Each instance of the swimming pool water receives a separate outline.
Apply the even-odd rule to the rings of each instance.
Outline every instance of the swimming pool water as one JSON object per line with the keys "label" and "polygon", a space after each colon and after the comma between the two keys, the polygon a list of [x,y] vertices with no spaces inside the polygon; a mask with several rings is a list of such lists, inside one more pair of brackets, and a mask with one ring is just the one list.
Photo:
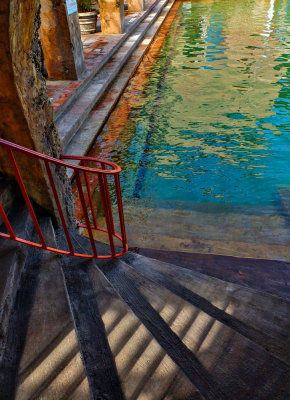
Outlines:
{"label": "swimming pool water", "polygon": [[289,58],[290,48],[289,30],[290,14],[289,0],[215,0],[209,1],[182,2],[158,55],[151,64],[146,66],[146,80],[141,90],[131,91],[130,96],[132,105],[126,120],[122,125],[119,139],[113,151],[113,159],[123,167],[122,186],[124,196],[146,199],[159,199],[240,205],[274,205],[277,199],[277,187],[290,187],[290,62]]}

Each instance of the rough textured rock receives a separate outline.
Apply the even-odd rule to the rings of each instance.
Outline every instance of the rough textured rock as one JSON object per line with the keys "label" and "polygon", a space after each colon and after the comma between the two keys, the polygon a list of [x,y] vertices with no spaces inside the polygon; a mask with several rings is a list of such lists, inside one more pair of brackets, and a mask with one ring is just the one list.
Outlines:
{"label": "rough textured rock", "polygon": [[145,0],[128,0],[128,11],[132,12],[135,11],[143,11],[145,8]]}
{"label": "rough textured rock", "polygon": [[46,65],[49,78],[65,80],[67,79],[72,80],[78,79],[85,69],[84,56],[78,18],[78,13],[67,15],[65,0],[41,0],[41,16],[40,37]]}
{"label": "rough textured rock", "polygon": [[[39,0],[1,0],[0,5],[0,105],[1,109],[0,120],[0,137],[39,152],[58,158],[61,153],[61,146],[59,136],[54,123],[53,110],[47,95],[46,85],[41,72],[42,64],[40,44],[38,36],[38,30],[40,23],[40,9]],[[57,218],[57,213],[52,198],[44,168],[39,162],[17,153],[15,157],[20,166],[20,170],[29,194],[39,205],[47,210]],[[69,221],[73,222],[73,205],[70,185],[64,169],[53,171],[57,188],[63,205],[63,209]],[[9,175],[13,175],[5,150],[0,146],[0,172]]]}
{"label": "rough textured rock", "polygon": [[102,32],[104,34],[114,34],[123,33],[125,28],[124,11],[124,0],[100,0],[99,2],[100,16]]}

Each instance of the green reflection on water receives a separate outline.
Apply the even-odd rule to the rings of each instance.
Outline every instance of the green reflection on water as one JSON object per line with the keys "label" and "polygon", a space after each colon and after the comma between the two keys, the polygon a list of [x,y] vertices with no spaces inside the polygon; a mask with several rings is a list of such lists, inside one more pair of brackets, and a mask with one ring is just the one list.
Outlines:
{"label": "green reflection on water", "polygon": [[114,160],[122,165],[123,170],[122,183],[125,196],[132,197],[226,203],[246,205],[268,205],[275,202],[276,187],[290,185],[290,166],[289,87],[290,73],[288,28],[289,24],[289,2],[281,0],[235,0],[219,0],[210,2],[186,2],[182,4],[158,57],[150,72],[149,78],[138,104],[132,109],[113,154]]}

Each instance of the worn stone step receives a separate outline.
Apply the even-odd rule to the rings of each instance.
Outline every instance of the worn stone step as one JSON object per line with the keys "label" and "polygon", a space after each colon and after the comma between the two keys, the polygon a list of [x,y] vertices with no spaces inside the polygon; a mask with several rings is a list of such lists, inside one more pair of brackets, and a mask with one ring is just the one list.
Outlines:
{"label": "worn stone step", "polygon": [[[259,291],[241,286],[201,274],[197,272],[129,252],[123,258],[129,265],[141,274],[171,291],[213,316],[218,320],[226,324],[257,344],[263,346],[277,357],[290,364],[289,338],[290,324],[290,304],[288,300]],[[228,304],[224,312],[220,312],[224,304]]]}
{"label": "worn stone step", "polygon": [[[25,311],[25,331],[21,334],[25,337],[20,338],[22,342],[21,357],[19,361],[18,371],[20,386],[21,387],[22,382],[29,378],[31,370],[37,370],[38,366],[45,360],[47,353],[51,352],[67,334],[67,327],[70,320],[68,307],[65,298],[65,294],[59,267],[57,264],[57,256],[49,252],[45,252],[38,249],[33,249],[38,258],[29,260],[33,264],[27,272],[29,275],[29,282],[23,283],[22,291],[27,290],[26,286],[31,286],[30,291],[31,299]],[[50,218],[45,218],[40,220],[40,226],[48,244],[53,246],[55,245],[54,232]]]}
{"label": "worn stone step", "polygon": [[[154,310],[151,304],[153,298],[167,296],[168,290],[158,284],[149,281],[120,260],[116,260],[103,263],[98,262],[99,267],[111,284],[151,333],[168,354],[183,371],[205,398],[219,398],[218,383],[222,392],[221,399],[248,399],[250,395],[262,397],[268,395],[273,398],[283,398],[289,390],[288,377],[288,366],[261,346],[203,311],[199,309],[198,318],[192,325],[185,337],[181,339],[177,327],[172,326],[172,331]],[[222,301],[221,308],[225,311],[229,305],[227,301]],[[197,309],[194,305],[184,303],[184,308]],[[215,381],[214,397],[211,397],[211,385]],[[274,378],[269,385],[268,377],[269,373]],[[206,373],[211,370],[211,379]],[[198,373],[202,373],[201,381]],[[252,361],[249,365],[249,356]],[[234,368],[239,365],[238,371]],[[194,373],[190,368],[194,368]],[[267,381],[267,389],[265,385]]]}
{"label": "worn stone step", "polygon": [[[121,321],[127,316],[127,310],[123,307],[116,307],[116,304],[112,303],[111,304],[106,311],[102,316],[103,321],[106,329],[107,335],[110,337],[116,329],[118,332],[118,326]],[[78,399],[86,400],[90,400],[91,396],[88,379],[84,375],[83,379],[79,385],[67,398],[69,400],[80,400]]]}
{"label": "worn stone step", "polygon": [[[24,267],[20,276],[20,280],[8,324],[5,337],[5,341],[0,364],[0,398],[15,398],[16,385],[18,380],[18,374],[20,367],[21,359],[23,355],[25,346],[25,338],[27,338],[27,332],[29,329],[29,320],[35,297],[36,289],[38,281],[39,269],[44,259],[44,253],[33,247],[25,246],[26,249],[29,249]],[[39,222],[42,227],[43,233],[47,233],[47,228],[50,224],[50,218],[39,218]],[[23,226],[20,233],[27,234],[28,238],[34,241],[37,240],[34,230],[26,232]],[[20,212],[21,207],[18,207],[13,216]],[[17,222],[23,224],[22,219]]]}
{"label": "worn stone step", "polygon": [[[75,331],[71,322],[70,322],[65,330],[66,335],[60,338],[62,340],[55,341],[47,346],[41,354],[41,360],[36,360],[39,362],[32,362],[20,376],[20,382],[17,393],[16,399],[27,400],[46,398],[59,398],[70,395],[74,390],[78,383],[82,382],[86,377],[84,370],[81,366],[80,361],[79,349]],[[112,311],[110,299],[103,296],[101,304],[103,318],[106,323],[108,335],[125,315],[121,313]],[[29,338],[32,340],[38,340],[36,336]],[[75,377],[72,383],[69,378],[73,376]],[[55,327],[49,327],[52,329]]]}
{"label": "worn stone step", "polygon": [[56,122],[63,147],[66,148],[69,142],[86,119],[94,106],[100,99],[111,84],[134,51],[142,40],[146,32],[154,22],[166,4],[168,0],[162,0],[156,4],[153,10],[140,24],[132,34],[111,58],[101,70],[94,77],[86,88],[78,97],[64,114],[58,118]]}
{"label": "worn stone step", "polygon": [[[170,384],[171,375],[167,373],[174,363],[169,359],[165,358],[165,353],[155,341],[147,330],[135,316],[127,311],[126,318],[122,319],[112,332],[108,336],[109,343],[115,358],[117,368],[122,384],[126,399],[145,398],[150,394],[146,387],[151,385],[152,377],[161,369],[165,378],[164,382],[159,382],[159,388],[160,392],[166,392]],[[156,299],[155,306],[158,311],[170,326],[174,323],[181,325],[180,319],[182,314],[179,302],[173,302],[168,298],[161,298]],[[90,397],[88,382],[85,379],[68,399],[89,399]],[[119,305],[115,304],[115,308],[123,309],[124,307],[119,300]],[[163,398],[156,396],[154,400]],[[104,319],[105,327],[107,322]],[[94,270],[92,274],[97,273]]]}
{"label": "worn stone step", "polygon": [[[129,374],[133,382],[133,386],[136,385],[136,380],[135,371],[130,375],[131,370],[141,356],[143,352],[152,340],[152,337],[136,318],[127,312],[127,319],[122,320],[122,324],[118,325],[108,337],[109,342],[116,361],[118,371],[125,393],[129,392],[129,388],[130,383],[127,377]],[[69,400],[90,399],[90,393],[88,381],[89,380],[85,379],[83,381],[75,391],[69,398]],[[126,331],[130,330],[130,319],[132,319],[131,323],[133,324],[133,332],[125,339],[127,339],[120,348],[120,342],[126,335]],[[109,334],[107,327],[107,322],[104,318],[104,323],[106,327],[106,330]],[[137,329],[135,329],[137,323],[138,325]],[[122,306],[120,306],[121,310]]]}
{"label": "worn stone step", "polygon": [[290,300],[290,263],[288,262],[251,258],[224,256],[211,254],[191,253],[157,250],[142,248],[134,249],[135,253],[167,263],[170,263],[194,271],[198,272],[206,276],[211,276],[227,282],[237,284],[240,286],[250,288]]}
{"label": "worn stone step", "polygon": [[[141,322],[134,314],[127,312],[127,316],[115,329],[108,337],[111,349],[114,356],[119,376],[121,380],[126,399],[130,400],[149,395],[147,387],[151,387],[152,377],[159,373],[160,368],[163,372],[164,382],[159,382],[160,392],[165,393],[170,385],[170,381],[171,375],[167,373],[174,363],[169,359],[161,348]],[[183,308],[183,301],[175,301],[169,292],[167,297],[163,296],[152,298],[152,303],[157,311],[167,323],[170,326],[179,326],[185,333],[192,321],[185,323],[185,314]],[[95,269],[91,269],[91,275],[99,276],[99,272]],[[155,400],[163,397],[156,396]]]}
{"label": "worn stone step", "polygon": [[[136,362],[142,362],[146,365],[153,362],[152,366],[147,374],[145,370],[140,378],[143,383],[139,384],[138,393],[142,388],[143,384],[147,381],[152,372],[152,368],[156,369],[156,362],[154,357],[148,361],[148,355],[144,358],[144,346],[151,355],[155,355],[154,345],[152,350],[151,337],[148,344],[147,336],[147,332],[144,337],[144,329],[140,328],[141,322],[131,313],[127,312],[125,318],[122,318],[110,334],[106,329],[111,351],[116,360],[118,373],[123,383],[123,387],[126,398],[131,398],[128,394],[137,390],[136,385],[137,383],[135,370]],[[162,308],[161,313],[165,318],[169,316],[172,311],[172,305],[168,311],[167,303],[168,299],[158,298],[155,305],[158,308]],[[99,358],[88,364],[85,358],[84,360],[87,372],[93,367],[95,371],[100,362]],[[102,389],[103,381],[97,383],[93,381],[90,383],[93,394],[97,389],[99,394]],[[75,322],[78,326],[77,330],[79,338],[86,334],[87,330],[85,324],[79,325]],[[118,301],[112,299],[112,309],[122,309],[124,305]],[[104,289],[100,289],[100,285],[96,286],[96,282],[93,286],[96,291],[96,299],[100,298],[98,292],[104,293]],[[83,281],[85,271],[77,279],[78,285],[84,286]],[[86,347],[88,342],[82,344],[80,340],[83,355],[86,354]],[[46,398],[50,398],[48,393],[52,390],[49,386],[48,391],[41,394]],[[66,285],[72,285],[72,280],[67,275],[66,280]],[[66,392],[61,392],[62,396],[67,395],[66,385],[63,382],[62,386]],[[69,370],[65,369],[64,372],[67,376],[70,376],[70,370],[71,366],[68,366]],[[179,316],[179,311],[173,307],[175,317]],[[64,382],[59,374],[56,381]],[[90,300],[91,305],[93,295],[88,293]],[[88,314],[87,323],[92,323]],[[115,391],[120,390],[115,386],[111,388]],[[128,377],[128,385],[126,385],[126,380],[124,374]],[[86,291],[82,289],[82,297]],[[71,308],[76,307],[76,304],[72,304]],[[106,322],[103,318],[104,326],[106,327]],[[123,361],[129,358],[127,364]],[[70,301],[78,301],[70,298]],[[98,353],[91,352],[97,356]],[[93,342],[90,341],[90,348]],[[76,271],[75,266],[72,270]],[[136,335],[139,337],[136,341]],[[131,341],[133,336],[135,340]],[[76,377],[77,383],[79,378]],[[134,348],[133,344],[138,348]],[[57,383],[53,384],[57,386]]]}
{"label": "worn stone step", "polygon": [[[150,344],[136,363],[134,367],[125,381],[128,386],[128,399],[162,399],[164,393],[166,393],[171,383],[172,377],[180,371],[179,367],[176,365],[155,340],[151,340]],[[175,301],[169,297],[165,307],[159,314],[167,323],[172,329],[176,328],[181,338],[184,337],[196,317],[196,313],[190,309],[187,314],[182,302]],[[191,391],[197,391],[191,383]]]}
{"label": "worn stone step", "polygon": [[[144,327],[141,326],[141,322],[131,313],[126,310],[124,314],[124,305],[117,299],[112,298],[110,307],[103,317],[103,319],[111,349],[115,357],[119,375],[122,380],[125,393],[142,390],[143,384],[147,382],[156,367],[156,361],[155,346],[152,344],[153,340],[151,336]],[[47,388],[40,395],[34,398],[74,398],[81,393],[84,398],[89,398],[89,388],[88,383],[83,374],[81,374],[80,361],[77,354],[64,368]],[[177,303],[168,307],[168,299],[161,298],[156,300],[155,306],[160,309],[161,314],[169,323],[172,322],[172,313],[175,318],[181,313]],[[136,379],[136,369],[140,363],[145,366],[152,365],[148,372],[144,371],[140,377],[141,383],[141,387],[139,379]],[[112,317],[116,312],[121,314],[123,317],[110,331]],[[74,388],[74,383],[78,384],[81,379],[81,383],[73,394],[70,394],[70,390]],[[102,289],[103,297],[105,292]],[[149,353],[152,359],[148,358]],[[164,387],[164,392],[167,388],[168,387]],[[132,397],[125,396],[129,399]]]}
{"label": "worn stone step", "polygon": [[[248,399],[250,394],[265,396],[266,391],[274,398],[284,397],[289,389],[287,385],[287,374],[285,364],[261,345],[239,333],[222,322],[184,299],[184,293],[176,293],[174,287],[166,288],[141,274],[119,260],[104,262],[98,261],[97,264],[106,278],[131,309],[169,355],[176,357],[171,352],[174,346],[167,347],[163,340],[171,337],[170,328],[188,349],[193,353],[206,369],[211,370],[215,381],[219,382],[230,398]],[[212,301],[214,306],[230,315],[235,315],[233,311],[237,308],[241,317],[246,314],[248,308],[243,308],[242,300],[245,296],[250,305],[254,296],[241,294],[241,298],[234,296],[237,288],[223,288],[218,286],[222,294],[226,290],[230,291],[230,296],[214,296]],[[179,303],[183,305],[182,310],[177,311],[181,318],[180,322],[172,323],[169,327],[161,323],[162,329],[159,325],[160,315],[156,308],[159,301],[167,301],[169,308]],[[157,383],[158,368],[164,371],[168,365],[166,360],[162,367],[158,367],[164,360],[156,351],[148,357],[148,362],[154,364],[154,356],[159,357],[160,363],[156,363],[155,368],[148,368],[148,374],[153,381]],[[282,311],[277,313],[281,319],[278,323],[278,330],[273,329],[274,321],[270,319],[271,332],[282,334],[283,330],[279,331],[284,317]],[[264,309],[257,324],[261,329],[265,328],[265,322],[268,316]],[[188,374],[175,358],[175,362],[195,385],[200,385],[191,374]],[[143,395],[147,389],[140,391],[130,385],[132,396]],[[270,385],[265,390],[265,382],[270,374],[275,375]],[[183,277],[183,287],[187,288],[189,280],[186,273]],[[188,321],[189,328],[183,337],[180,328],[185,326]],[[255,315],[259,315],[259,307],[256,307],[254,313],[249,320],[254,321]],[[88,244],[87,239],[83,238],[78,242],[81,246]],[[180,275],[176,278],[170,275],[171,281],[179,282]],[[122,349],[129,349],[129,342],[117,353],[122,355]],[[182,363],[186,363],[182,349],[179,355],[182,359]],[[211,284],[212,291],[208,290],[209,296],[214,292],[215,284]],[[197,283],[204,289],[201,276]],[[236,365],[239,365],[239,374],[234,373]],[[173,367],[172,372],[172,380],[177,375]],[[146,383],[138,387],[146,388],[149,381],[147,378]],[[248,372],[250,356],[252,371]],[[190,313],[198,311],[196,318]],[[206,391],[205,397],[210,399],[210,394]],[[197,279],[196,275],[191,278],[193,282]],[[140,368],[139,368],[136,376],[140,376]],[[184,349],[186,354],[191,357],[188,352]],[[163,322],[167,318],[163,315]],[[191,322],[190,314],[194,318]],[[117,343],[117,349],[121,347]],[[265,300],[261,298],[260,303]],[[170,293],[174,290],[175,294]]]}
{"label": "worn stone step", "polygon": [[[120,261],[112,263],[105,263],[100,266],[101,270],[117,292],[142,322],[165,351],[182,370],[201,393],[206,394],[206,398],[211,399],[224,399],[226,398],[207,372],[195,357],[186,347],[178,337],[169,327],[166,322],[151,305],[152,299],[157,298],[153,291],[150,284],[148,288],[148,282],[144,282],[144,279],[140,281],[136,275],[133,280],[123,270],[123,266],[126,271],[126,265]],[[137,287],[140,287],[142,291],[148,289],[150,293],[150,300],[148,301],[141,293]],[[158,289],[158,297],[162,297],[165,291]]]}
{"label": "worn stone step", "polygon": [[[165,354],[158,344],[153,340],[151,335],[141,323],[134,315],[127,312],[126,317],[122,319],[112,332],[108,336],[109,343],[116,362],[118,372],[126,398],[136,398],[137,394],[144,392],[143,387],[155,373],[156,368],[161,368],[158,361],[162,361],[162,369],[164,368],[164,374],[172,361],[163,361]],[[171,326],[175,319],[178,321],[183,314],[178,302],[170,300],[172,296],[169,292],[167,297],[161,296],[154,299],[152,303],[156,309]],[[96,294],[96,298],[100,298],[99,292],[104,294],[104,289],[99,288],[106,285],[102,282],[100,286],[101,275],[93,268],[89,268],[90,276]],[[85,396],[88,396],[88,383],[85,379],[77,389],[76,393],[81,393]],[[118,306],[115,299],[115,305],[112,309],[123,309],[125,305],[118,301]],[[163,386],[163,393],[167,391],[170,384],[168,378]],[[142,374],[139,373],[141,364],[145,367]],[[158,355],[155,350],[156,346],[158,347]],[[79,242],[87,243],[86,239]],[[180,321],[176,324],[182,326]],[[105,328],[107,322],[104,320]],[[74,399],[77,394],[72,395]],[[186,325],[183,329],[186,329]]]}
{"label": "worn stone step", "polygon": [[[229,399],[238,392],[237,399],[247,399],[252,390],[256,395],[264,393],[265,377],[271,373],[274,377],[267,389],[273,398],[285,395],[287,388],[286,372],[280,361],[261,346],[238,333],[234,334],[231,328],[186,300],[185,295],[189,290],[206,299],[218,309],[245,322],[251,327],[257,319],[257,327],[265,332],[265,336],[274,333],[284,344],[287,327],[283,325],[287,317],[287,304],[280,299],[230,284],[171,265],[171,266],[128,253],[127,264],[121,264],[121,275],[118,269],[120,260],[110,261],[109,264],[97,262],[102,271],[101,275],[91,263],[86,273],[92,285],[94,295],[89,295],[88,300],[91,305],[93,297],[102,303],[106,297],[111,299],[111,305],[102,316],[107,335],[121,381],[125,397],[129,399],[148,399],[164,398],[168,395],[177,400],[178,395],[171,386],[173,381],[186,382],[185,391],[190,398],[201,399],[199,392],[180,372],[181,367],[186,374],[185,368],[175,359],[171,360],[172,348],[163,343],[157,329],[160,316],[167,326],[162,325],[171,338],[171,332],[191,351],[206,370],[213,370],[213,378],[223,387]],[[82,392],[84,399],[88,398],[88,385],[78,352],[36,398],[73,398]],[[176,286],[169,287],[156,280],[156,276],[148,276],[148,270],[159,272],[184,288],[181,293],[176,293]],[[250,374],[255,376],[256,382],[250,380],[251,390],[245,388],[247,366],[249,357],[251,358],[251,369]],[[108,281],[135,313],[136,318],[116,295]],[[136,269],[135,260],[148,266],[143,270]],[[132,290],[137,296],[135,305],[128,292]],[[86,238],[81,238],[77,244],[82,246],[89,243]],[[144,308],[149,307],[151,318],[143,314]],[[79,260],[74,259],[76,264],[69,262],[75,272]],[[85,324],[77,326],[79,336],[81,329],[86,329]],[[240,377],[235,373],[235,365],[239,365]],[[76,281],[79,287],[83,274]],[[154,330],[148,325],[149,321],[155,326]],[[79,267],[85,272],[83,261]],[[266,313],[268,309],[274,310],[272,314]],[[278,380],[284,387],[278,388]],[[137,302],[141,294],[141,305]],[[186,358],[182,358],[182,363],[186,363]],[[162,337],[169,337],[163,332]],[[184,348],[185,354],[191,357]],[[256,371],[264,371],[261,375]],[[190,375],[191,383],[194,376]],[[112,330],[108,332],[108,325]],[[124,273],[126,278],[123,283]],[[212,396],[207,394],[205,398]]]}

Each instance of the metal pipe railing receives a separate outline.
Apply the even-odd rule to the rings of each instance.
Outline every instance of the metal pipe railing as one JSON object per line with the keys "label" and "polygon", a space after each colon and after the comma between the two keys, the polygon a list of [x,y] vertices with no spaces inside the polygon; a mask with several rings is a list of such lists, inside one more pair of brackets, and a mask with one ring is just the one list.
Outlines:
{"label": "metal pipe railing", "polygon": [[[37,233],[41,243],[34,242],[19,236],[15,232],[3,206],[0,201],[0,217],[4,223],[1,225],[6,227],[7,233],[0,230],[0,237],[8,239],[46,250],[65,255],[80,257],[97,259],[118,257],[124,254],[128,249],[125,228],[119,176],[121,168],[114,163],[91,157],[62,155],[60,160],[53,158],[2,139],[0,139],[0,146],[5,148],[11,166]],[[50,187],[59,217],[66,239],[67,245],[69,250],[48,246],[27,191],[24,182],[20,169],[14,156],[18,152],[24,154],[29,157],[39,160],[44,166],[44,170],[47,174]],[[51,165],[56,165],[60,167],[72,169],[76,183],[74,187],[76,196],[81,207],[81,211],[80,215],[84,218],[84,223],[78,222],[78,226],[87,230],[92,250],[91,253],[80,253],[75,251],[68,226],[67,226],[57,189],[51,168]],[[94,235],[98,231],[107,233],[111,254],[100,254]],[[93,192],[99,189],[106,226],[102,228],[97,221],[97,211],[93,199]],[[113,213],[112,200],[112,194],[116,200],[121,234],[116,233]],[[108,177],[114,177],[112,186],[108,184]],[[81,165],[69,163],[67,160],[76,161],[81,163]],[[87,165],[92,164],[100,165],[100,168],[92,167]],[[115,241],[119,241],[119,246],[115,246]],[[84,187],[87,193],[85,197]],[[118,249],[122,246],[122,250]],[[88,178],[92,176],[91,180]],[[91,214],[92,223],[90,219]]]}

